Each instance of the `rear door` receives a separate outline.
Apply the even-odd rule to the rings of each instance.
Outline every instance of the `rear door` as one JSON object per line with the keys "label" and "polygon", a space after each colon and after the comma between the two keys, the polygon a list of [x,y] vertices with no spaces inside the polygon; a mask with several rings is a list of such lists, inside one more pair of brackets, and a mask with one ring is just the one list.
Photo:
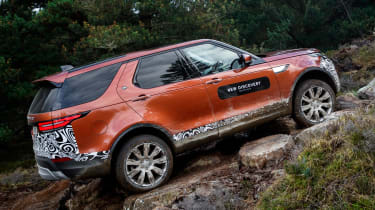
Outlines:
{"label": "rear door", "polygon": [[193,146],[207,140],[218,137],[218,129],[211,123],[215,122],[212,106],[210,103],[205,85],[200,78],[192,78],[189,73],[189,68],[181,57],[177,51],[169,51],[154,55],[148,56],[132,62],[128,63],[118,86],[118,92],[121,98],[125,101],[144,119],[144,123],[148,123],[159,126],[168,130],[173,134],[173,138],[176,144],[180,145]]}
{"label": "rear door", "polygon": [[277,105],[280,100],[280,93],[278,84],[272,69],[265,63],[245,67],[239,63],[240,53],[230,48],[212,43],[206,43],[186,48],[181,50],[187,59],[194,65],[201,75],[201,79],[205,83],[208,94],[213,107],[219,130],[220,135],[229,132],[234,132],[250,125],[254,122],[260,121],[264,118],[277,113],[280,109],[272,105]]}

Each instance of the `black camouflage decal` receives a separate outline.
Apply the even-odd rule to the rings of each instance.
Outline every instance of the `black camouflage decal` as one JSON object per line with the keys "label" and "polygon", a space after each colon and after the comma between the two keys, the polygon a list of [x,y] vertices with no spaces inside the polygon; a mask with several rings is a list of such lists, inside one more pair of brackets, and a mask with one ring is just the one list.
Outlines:
{"label": "black camouflage decal", "polygon": [[333,76],[334,80],[335,83],[338,89],[338,91],[340,90],[340,86],[341,86],[338,74],[337,74],[335,66],[333,62],[327,57],[323,55],[321,58],[320,63],[320,68],[326,71]]}
{"label": "black camouflage decal", "polygon": [[173,135],[173,139],[174,141],[179,142],[189,138],[194,137],[207,132],[224,127],[229,126],[233,124],[242,120],[256,117],[258,113],[262,113],[262,109],[267,110],[265,109],[276,110],[274,111],[279,110],[283,107],[287,106],[289,99],[285,99],[277,102],[272,103],[260,109],[233,116],[219,121],[208,124],[195,128],[175,134]]}
{"label": "black camouflage decal", "polygon": [[54,131],[42,133],[36,134],[38,135],[33,135],[33,146],[34,152],[37,156],[46,157],[50,159],[63,158],[65,157],[70,158],[76,161],[83,161],[92,160],[97,158],[102,159],[107,159],[109,155],[109,151],[104,151],[88,153],[80,153],[78,147],[72,126],[69,125],[65,127]]}

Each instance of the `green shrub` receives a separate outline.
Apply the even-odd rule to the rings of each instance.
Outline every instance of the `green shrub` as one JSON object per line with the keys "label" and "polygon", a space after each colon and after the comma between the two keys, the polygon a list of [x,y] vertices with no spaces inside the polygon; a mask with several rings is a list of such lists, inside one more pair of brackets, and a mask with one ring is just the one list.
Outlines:
{"label": "green shrub", "polygon": [[268,189],[262,195],[257,207],[261,209],[300,209],[313,208],[336,209],[375,209],[375,172],[374,168],[375,156],[375,113],[371,110],[367,111],[359,111],[353,115],[344,117],[340,121],[338,130],[316,138],[312,143],[306,146],[295,162],[286,164],[285,168],[287,175]]}
{"label": "green shrub", "polygon": [[8,128],[8,126],[4,124],[0,124],[0,143],[4,143],[8,142],[12,139],[14,135],[13,136],[13,132],[12,130]]}

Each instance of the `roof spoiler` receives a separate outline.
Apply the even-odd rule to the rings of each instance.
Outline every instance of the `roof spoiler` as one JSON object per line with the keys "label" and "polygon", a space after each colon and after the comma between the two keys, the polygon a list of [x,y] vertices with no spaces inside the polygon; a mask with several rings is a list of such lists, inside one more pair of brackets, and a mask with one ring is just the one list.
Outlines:
{"label": "roof spoiler", "polygon": [[63,71],[68,71],[74,68],[72,65],[63,65],[59,67],[61,68],[60,69]]}

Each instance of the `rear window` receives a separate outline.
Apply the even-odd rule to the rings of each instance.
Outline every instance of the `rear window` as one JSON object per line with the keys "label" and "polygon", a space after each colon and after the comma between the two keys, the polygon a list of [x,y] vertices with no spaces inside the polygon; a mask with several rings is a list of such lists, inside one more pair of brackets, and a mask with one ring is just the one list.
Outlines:
{"label": "rear window", "polygon": [[35,97],[33,101],[29,110],[29,113],[42,113],[56,110],[70,107],[78,105],[92,101],[100,97],[105,92],[112,81],[122,63],[112,65],[94,70],[65,79],[62,88],[57,88],[52,86],[44,86],[40,88]]}
{"label": "rear window", "polygon": [[53,110],[54,103],[56,100],[58,92],[58,88],[53,87],[49,87],[45,86],[46,87],[41,87],[34,98],[29,110],[29,113],[33,114],[34,113],[41,113],[48,112]]}
{"label": "rear window", "polygon": [[94,100],[102,96],[112,81],[118,70],[121,64],[121,63],[116,64],[100,68],[96,70],[91,71],[69,78],[65,79],[61,92],[60,98],[61,104],[61,109],[89,102]]}

